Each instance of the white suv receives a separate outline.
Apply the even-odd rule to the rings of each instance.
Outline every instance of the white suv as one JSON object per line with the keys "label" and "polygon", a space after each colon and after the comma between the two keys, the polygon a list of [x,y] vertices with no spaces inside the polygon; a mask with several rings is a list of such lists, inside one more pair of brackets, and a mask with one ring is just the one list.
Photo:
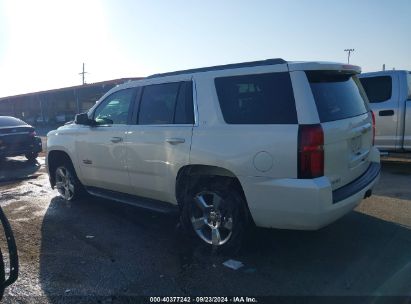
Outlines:
{"label": "white suv", "polygon": [[360,71],[360,67],[335,63],[313,62],[286,62],[280,59],[226,65],[154,75],[145,79],[117,86],[104,95],[89,112],[77,115],[74,123],[49,132],[47,143],[47,165],[51,183],[66,200],[76,200],[83,192],[159,211],[180,210],[182,225],[200,240],[220,248],[229,248],[239,243],[249,221],[261,227],[311,230],[320,228],[336,220],[354,208],[364,198],[369,196],[380,174],[379,151],[373,146],[374,124],[366,96],[356,76]]}

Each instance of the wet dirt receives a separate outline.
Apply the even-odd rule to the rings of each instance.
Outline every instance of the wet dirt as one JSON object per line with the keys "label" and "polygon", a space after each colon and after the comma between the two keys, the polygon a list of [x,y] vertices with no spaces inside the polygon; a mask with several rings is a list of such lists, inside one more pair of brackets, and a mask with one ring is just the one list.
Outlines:
{"label": "wet dirt", "polygon": [[[14,231],[20,257],[20,273],[18,281],[6,290],[4,302],[41,303],[82,302],[97,303],[118,297],[152,296],[237,295],[261,296],[266,295],[375,295],[379,293],[404,295],[408,289],[410,271],[408,265],[411,261],[411,181],[409,175],[395,173],[411,171],[407,165],[384,164],[380,183],[371,198],[366,200],[354,211],[335,223],[318,231],[294,231],[263,229],[253,229],[249,234],[241,251],[235,254],[218,254],[181,233],[176,216],[158,214],[111,201],[88,197],[76,203],[69,203],[58,197],[57,191],[50,188],[44,166],[44,158],[39,158],[40,167],[34,172],[37,176],[32,179],[17,179],[13,182],[0,183],[0,204],[8,217]],[[22,161],[17,166],[24,177],[31,166],[24,159],[14,158],[9,166]],[[236,271],[222,264],[229,259],[240,261],[245,265]],[[3,252],[4,239],[0,239]],[[11,174],[18,176],[16,169]]]}

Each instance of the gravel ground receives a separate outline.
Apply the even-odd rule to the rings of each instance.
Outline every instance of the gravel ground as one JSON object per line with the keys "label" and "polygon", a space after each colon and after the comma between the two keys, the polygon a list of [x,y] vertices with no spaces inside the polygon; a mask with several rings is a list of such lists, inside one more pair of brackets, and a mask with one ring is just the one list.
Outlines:
{"label": "gravel ground", "polygon": [[[11,158],[0,164],[0,204],[11,222],[17,243],[20,261],[20,273],[18,281],[6,290],[3,303],[114,303],[128,300],[148,302],[148,298],[139,298],[134,296],[212,296],[216,295],[239,296],[293,295],[302,296],[369,296],[372,303],[389,303],[398,298],[373,298],[380,295],[399,296],[411,296],[411,162],[385,159],[380,182],[372,197],[365,200],[355,210],[332,225],[315,232],[260,229],[254,229],[249,235],[243,250],[235,255],[218,255],[191,241],[182,235],[175,216],[158,214],[110,201],[90,197],[77,203],[68,203],[58,197],[56,191],[50,188],[44,166],[44,158],[40,157],[38,164],[29,163],[23,158]],[[245,265],[237,270],[228,269],[222,262],[232,258],[241,262]],[[346,303],[358,298],[343,298]],[[335,298],[321,298],[335,302]]]}

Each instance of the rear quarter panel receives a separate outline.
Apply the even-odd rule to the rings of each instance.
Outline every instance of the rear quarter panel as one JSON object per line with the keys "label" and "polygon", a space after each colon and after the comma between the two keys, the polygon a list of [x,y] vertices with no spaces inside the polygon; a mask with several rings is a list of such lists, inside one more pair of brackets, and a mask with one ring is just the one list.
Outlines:
{"label": "rear quarter panel", "polygon": [[190,164],[197,164],[221,167],[230,171],[237,176],[262,176],[276,178],[295,178],[297,174],[297,151],[298,125],[277,125],[269,124],[259,125],[249,124],[245,125],[235,124],[226,124],[222,115],[214,83],[214,77],[235,75],[264,73],[276,71],[281,72],[287,71],[287,67],[283,65],[273,67],[238,71],[222,71],[218,73],[203,73],[195,76],[198,105],[198,126],[194,127],[190,159]]}

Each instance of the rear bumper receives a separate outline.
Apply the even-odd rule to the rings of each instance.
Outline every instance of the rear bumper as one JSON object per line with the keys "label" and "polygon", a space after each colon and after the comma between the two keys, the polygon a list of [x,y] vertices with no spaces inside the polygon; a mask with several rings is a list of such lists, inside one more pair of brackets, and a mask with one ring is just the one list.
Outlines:
{"label": "rear bumper", "polygon": [[16,145],[8,146],[0,146],[0,157],[9,157],[28,154],[29,153],[38,153],[42,151],[42,142],[40,137],[35,137],[33,141]]}
{"label": "rear bumper", "polygon": [[341,202],[353,195],[354,195],[360,191],[379,176],[381,169],[380,163],[371,163],[371,164],[365,173],[361,176],[352,182],[334,191],[333,192],[333,203],[335,204]]}
{"label": "rear bumper", "polygon": [[365,173],[354,181],[340,189],[332,191],[331,184],[327,177],[323,177],[312,179],[271,179],[255,177],[240,178],[252,217],[257,226],[262,227],[273,228],[307,230],[315,230],[325,226],[335,221],[356,207],[375,185],[379,178],[380,172],[380,164],[376,162],[371,164]]}

